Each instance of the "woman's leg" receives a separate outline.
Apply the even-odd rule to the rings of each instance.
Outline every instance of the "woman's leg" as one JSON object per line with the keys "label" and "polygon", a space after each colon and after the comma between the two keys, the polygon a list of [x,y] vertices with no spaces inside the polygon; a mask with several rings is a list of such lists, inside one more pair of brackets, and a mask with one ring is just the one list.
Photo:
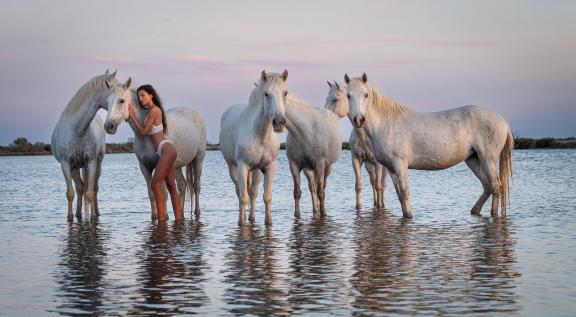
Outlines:
{"label": "woman's leg", "polygon": [[184,218],[183,210],[181,208],[180,198],[175,181],[175,171],[174,164],[176,157],[174,155],[174,160],[171,164],[171,167],[165,180],[171,199],[175,220],[183,220]]}
{"label": "woman's leg", "polygon": [[168,219],[166,207],[164,192],[162,189],[162,184],[165,180],[172,169],[173,172],[173,165],[176,158],[176,151],[173,146],[168,144],[164,144],[162,148],[161,154],[156,166],[152,179],[152,183],[151,187],[155,197],[159,221],[164,221]]}

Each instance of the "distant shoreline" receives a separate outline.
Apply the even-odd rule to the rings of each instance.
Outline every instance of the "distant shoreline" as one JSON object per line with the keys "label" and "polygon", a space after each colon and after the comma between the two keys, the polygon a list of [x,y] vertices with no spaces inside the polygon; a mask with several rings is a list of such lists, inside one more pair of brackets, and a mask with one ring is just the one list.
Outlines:
{"label": "distant shoreline", "polygon": [[[0,156],[24,156],[51,155],[51,148],[50,144],[40,143],[42,142],[30,143],[24,138],[19,138],[9,146],[0,146]],[[568,138],[543,138],[539,139],[525,138],[515,138],[515,149],[576,149],[576,137],[570,137]],[[124,143],[108,143],[106,146],[106,154],[125,153],[133,153],[133,143],[128,142]],[[219,144],[207,144],[207,151],[215,151],[219,150]],[[342,150],[350,150],[348,142],[342,142]],[[285,144],[281,143],[281,149],[285,149]]]}

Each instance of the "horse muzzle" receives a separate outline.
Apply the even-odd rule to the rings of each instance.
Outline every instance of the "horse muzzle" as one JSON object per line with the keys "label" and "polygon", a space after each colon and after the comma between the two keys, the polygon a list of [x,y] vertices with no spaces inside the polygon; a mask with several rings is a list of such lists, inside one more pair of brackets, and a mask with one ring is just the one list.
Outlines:
{"label": "horse muzzle", "polygon": [[363,125],[365,121],[365,117],[361,115],[357,115],[355,116],[354,117],[354,124],[356,128],[362,128]]}
{"label": "horse muzzle", "polygon": [[104,125],[104,126],[106,133],[111,134],[115,134],[117,130],[118,126],[118,125],[108,122],[107,121]]}
{"label": "horse muzzle", "polygon": [[275,118],[272,120],[272,124],[274,131],[274,132],[279,133],[283,132],[286,124],[286,119],[283,117],[279,117],[281,118]]}

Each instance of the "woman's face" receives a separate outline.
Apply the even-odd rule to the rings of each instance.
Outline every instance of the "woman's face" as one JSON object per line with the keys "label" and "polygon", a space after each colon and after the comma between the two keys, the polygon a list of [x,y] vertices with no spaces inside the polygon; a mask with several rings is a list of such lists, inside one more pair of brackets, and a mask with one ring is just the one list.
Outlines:
{"label": "woman's face", "polygon": [[141,105],[145,107],[149,107],[153,105],[153,95],[148,93],[144,90],[143,89],[138,91],[138,98]]}

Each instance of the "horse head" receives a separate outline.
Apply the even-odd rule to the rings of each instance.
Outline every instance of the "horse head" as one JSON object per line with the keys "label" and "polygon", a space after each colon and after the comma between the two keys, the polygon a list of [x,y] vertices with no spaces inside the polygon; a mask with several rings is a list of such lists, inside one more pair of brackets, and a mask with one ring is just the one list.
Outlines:
{"label": "horse head", "polygon": [[367,86],[367,77],[366,73],[363,73],[362,77],[350,79],[346,73],[344,77],[347,87],[347,97],[349,104],[350,110],[350,114],[349,118],[351,119],[353,125],[357,128],[362,128],[366,119],[366,113],[368,108],[369,98],[369,90]]}
{"label": "horse head", "polygon": [[331,111],[341,118],[345,116],[349,116],[350,110],[348,99],[346,93],[346,88],[341,86],[335,81],[331,83],[327,81],[328,86],[330,87],[328,95],[326,98],[325,108]]}
{"label": "horse head", "polygon": [[112,134],[116,133],[117,128],[122,122],[127,120],[129,116],[129,107],[132,106],[133,93],[130,88],[131,82],[131,77],[124,84],[120,83],[110,84],[107,82],[110,92],[106,100],[107,101],[108,113],[104,125],[104,127],[107,133]]}
{"label": "horse head", "polygon": [[268,73],[262,71],[259,83],[257,88],[262,95],[261,98],[264,108],[265,114],[268,115],[271,120],[274,131],[278,133],[283,132],[284,128],[286,125],[286,117],[285,113],[286,107],[286,99],[288,92],[286,82],[288,75],[288,71],[284,70],[281,74],[273,73]]}

